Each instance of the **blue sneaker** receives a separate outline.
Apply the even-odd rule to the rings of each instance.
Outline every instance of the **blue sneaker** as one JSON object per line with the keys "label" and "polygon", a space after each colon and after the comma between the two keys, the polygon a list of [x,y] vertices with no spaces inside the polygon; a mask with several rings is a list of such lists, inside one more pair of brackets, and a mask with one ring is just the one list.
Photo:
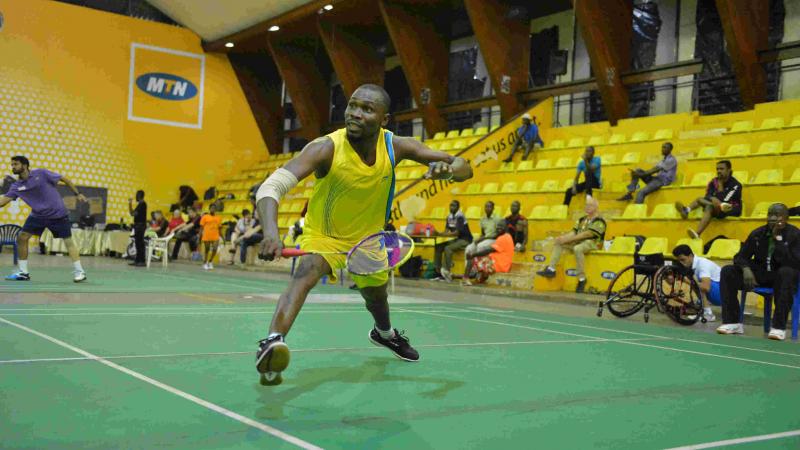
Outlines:
{"label": "blue sneaker", "polygon": [[5,280],[14,281],[29,281],[30,277],[29,273],[19,272],[15,273],[5,277]]}

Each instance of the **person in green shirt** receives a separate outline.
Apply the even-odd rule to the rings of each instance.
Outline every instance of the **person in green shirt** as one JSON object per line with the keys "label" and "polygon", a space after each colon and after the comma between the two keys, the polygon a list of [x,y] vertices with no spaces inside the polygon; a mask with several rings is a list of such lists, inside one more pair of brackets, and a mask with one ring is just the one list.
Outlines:
{"label": "person in green shirt", "polygon": [[490,200],[485,203],[485,215],[480,219],[481,236],[476,239],[465,248],[465,261],[468,262],[475,256],[479,254],[486,254],[487,250],[491,249],[498,234],[497,227],[502,218],[494,214],[494,202]]}
{"label": "person in green shirt", "polygon": [[578,281],[576,292],[580,293],[584,291],[587,279],[585,272],[585,254],[593,250],[600,248],[604,239],[606,228],[606,221],[599,216],[599,203],[592,197],[588,197],[586,201],[585,210],[586,215],[579,219],[571,231],[556,238],[549,265],[544,269],[536,273],[541,276],[551,278],[556,275],[556,267],[565,248],[570,249],[574,252],[576,259]]}

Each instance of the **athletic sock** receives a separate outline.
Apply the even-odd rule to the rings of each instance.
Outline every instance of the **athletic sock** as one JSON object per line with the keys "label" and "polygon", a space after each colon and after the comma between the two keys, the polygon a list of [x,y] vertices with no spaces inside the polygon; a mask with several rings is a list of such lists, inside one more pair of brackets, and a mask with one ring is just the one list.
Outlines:
{"label": "athletic sock", "polygon": [[28,270],[28,262],[29,261],[20,259],[18,262],[19,271],[23,273],[29,273]]}
{"label": "athletic sock", "polygon": [[77,272],[84,272],[80,260],[73,262],[74,270]]}
{"label": "athletic sock", "polygon": [[268,335],[268,339],[271,340],[276,337],[279,336],[284,336],[280,333],[271,333]]}
{"label": "athletic sock", "polygon": [[379,329],[376,324],[375,328],[378,333],[381,337],[382,338],[387,340],[390,339],[394,338],[395,334],[394,328],[390,328],[390,329],[386,331]]}

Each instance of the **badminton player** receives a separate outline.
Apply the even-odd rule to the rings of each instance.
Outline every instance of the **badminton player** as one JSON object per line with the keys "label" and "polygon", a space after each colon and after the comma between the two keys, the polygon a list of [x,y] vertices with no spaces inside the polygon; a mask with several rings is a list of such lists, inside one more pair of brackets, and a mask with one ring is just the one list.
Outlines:
{"label": "badminton player", "polygon": [[79,201],[87,201],[85,196],[81,194],[73,183],[64,176],[46,169],[35,169],[31,170],[29,160],[23,156],[12,156],[11,161],[12,172],[19,177],[5,194],[0,197],[0,208],[12,201],[21,198],[29,205],[32,211],[22,228],[21,232],[17,239],[19,256],[18,265],[18,271],[6,277],[6,280],[17,281],[26,281],[30,280],[28,265],[28,241],[34,235],[40,235],[46,228],[50,230],[55,238],[63,239],[73,263],[73,281],[77,283],[86,280],[86,275],[82,267],[78,249],[71,237],[71,224],[68,216],[68,212],[60,195],[56,188],[56,184],[60,182],[67,186],[77,197]]}
{"label": "badminton player", "polygon": [[[283,196],[302,180],[314,172],[317,179],[308,207],[304,231],[299,241],[302,250],[321,252],[347,252],[364,238],[383,229],[393,202],[394,168],[401,160],[408,159],[430,166],[426,178],[462,181],[472,177],[472,169],[464,159],[430,149],[412,138],[395,136],[383,128],[389,120],[390,97],[382,87],[370,83],[359,87],[350,98],[345,111],[346,127],[310,142],[301,153],[266,179],[256,193],[257,210],[264,228],[264,237],[260,250],[260,258],[271,260],[281,255],[282,245],[277,226],[278,204]],[[262,375],[262,384],[275,385],[282,382],[281,373],[289,364],[289,351],[285,339],[309,292],[325,274],[335,282],[339,270],[346,267],[346,255],[304,255],[287,288],[280,297],[266,338],[260,341],[255,367]],[[388,274],[384,272],[374,275],[352,276],[375,322],[367,337],[373,344],[386,347],[399,358],[408,361],[417,361],[419,356],[406,337],[391,325],[387,295]]]}

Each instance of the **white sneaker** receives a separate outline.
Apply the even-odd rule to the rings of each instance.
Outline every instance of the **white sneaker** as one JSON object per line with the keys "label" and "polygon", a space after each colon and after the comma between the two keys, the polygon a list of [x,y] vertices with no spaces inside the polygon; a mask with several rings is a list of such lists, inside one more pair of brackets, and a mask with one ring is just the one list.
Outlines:
{"label": "white sneaker", "polygon": [[710,307],[706,307],[705,309],[704,307],[704,317],[707,321],[708,322],[713,322],[717,319],[716,318],[711,308]]}
{"label": "white sneaker", "polygon": [[213,263],[209,262],[208,265],[208,270],[213,270],[214,268]]}
{"label": "white sneaker", "polygon": [[773,328],[771,328],[769,333],[768,335],[768,339],[781,341],[785,340],[786,332],[785,330],[781,330]]}
{"label": "white sneaker", "polygon": [[452,282],[452,275],[450,271],[446,269],[442,268],[440,271],[441,274],[443,279],[448,282]]}
{"label": "white sneaker", "polygon": [[202,267],[204,271],[205,270],[209,270],[208,263],[204,263]]}
{"label": "white sneaker", "polygon": [[719,334],[724,334],[728,335],[735,334],[743,334],[744,332],[743,324],[739,323],[734,323],[730,324],[723,324],[719,326],[715,331]]}
{"label": "white sneaker", "polygon": [[85,272],[81,271],[75,271],[74,274],[73,281],[76,283],[82,282],[86,280],[87,278]]}
{"label": "white sneaker", "polygon": [[515,246],[515,251],[519,252],[523,252],[524,251],[524,247],[523,247],[522,243],[517,243]]}

